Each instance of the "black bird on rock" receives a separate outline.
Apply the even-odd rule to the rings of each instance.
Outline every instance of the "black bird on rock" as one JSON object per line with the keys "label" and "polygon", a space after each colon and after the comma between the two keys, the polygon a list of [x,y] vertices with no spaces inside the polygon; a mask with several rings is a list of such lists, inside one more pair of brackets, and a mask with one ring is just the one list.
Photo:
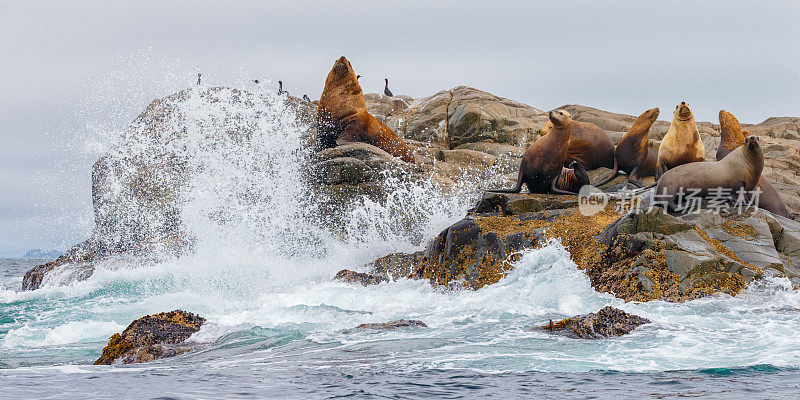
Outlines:
{"label": "black bird on rock", "polygon": [[303,100],[308,101],[306,102],[311,102],[310,98],[305,94],[303,96]]}
{"label": "black bird on rock", "polygon": [[361,75],[357,75],[356,78],[359,79],[361,78],[359,77],[363,77]]}
{"label": "black bird on rock", "polygon": [[278,82],[279,84],[279,89],[278,93],[279,95],[283,94],[287,94],[288,96],[288,91],[284,91],[282,87],[282,81],[279,80]]}
{"label": "black bird on rock", "polygon": [[388,85],[388,78],[385,78],[385,82],[386,82],[385,86],[384,93],[386,96],[393,97],[393,93],[389,90]]}
{"label": "black bird on rock", "polygon": [[201,83],[201,75],[203,74],[199,73],[198,74],[197,81],[197,85],[200,85]]}

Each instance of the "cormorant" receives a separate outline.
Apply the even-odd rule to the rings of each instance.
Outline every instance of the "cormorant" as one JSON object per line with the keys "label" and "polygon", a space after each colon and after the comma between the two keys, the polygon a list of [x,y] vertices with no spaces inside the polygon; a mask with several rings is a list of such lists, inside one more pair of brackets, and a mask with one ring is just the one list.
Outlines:
{"label": "cormorant", "polygon": [[308,101],[306,102],[311,102],[310,98],[305,94],[303,96],[303,100]]}
{"label": "cormorant", "polygon": [[388,78],[385,78],[386,85],[385,86],[384,93],[386,96],[393,97],[393,93],[389,90],[388,85]]}
{"label": "cormorant", "polygon": [[197,85],[200,85],[201,83],[201,75],[203,74],[199,73],[198,72]]}

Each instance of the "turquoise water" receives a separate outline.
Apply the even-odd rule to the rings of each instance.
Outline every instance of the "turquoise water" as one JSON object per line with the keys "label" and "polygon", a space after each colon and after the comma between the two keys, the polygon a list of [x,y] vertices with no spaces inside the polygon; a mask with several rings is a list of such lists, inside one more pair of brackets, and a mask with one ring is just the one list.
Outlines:
{"label": "turquoise water", "polygon": [[[560,246],[555,244],[526,253],[514,272],[496,285],[476,291],[439,292],[423,282],[403,281],[368,287],[351,286],[321,279],[226,305],[204,293],[175,290],[177,282],[187,283],[175,274],[159,277],[154,268],[135,268],[69,286],[17,293],[21,275],[32,262],[15,259],[2,259],[3,285],[0,300],[0,377],[7,396],[34,397],[116,397],[130,395],[141,398],[286,397],[354,395],[358,397],[469,397],[480,394],[541,395],[545,398],[610,398],[633,392],[642,397],[720,395],[730,398],[771,398],[800,390],[799,293],[775,278],[734,298],[723,296],[679,304],[664,303],[626,304],[608,295],[594,292]],[[210,322],[190,340],[203,344],[198,352],[144,365],[126,366],[92,366],[109,336],[140,315],[179,307],[206,316]],[[577,313],[593,312],[605,305],[613,305],[653,320],[629,336],[596,342],[569,339],[529,330],[530,326]],[[401,318],[421,319],[430,326],[390,332],[351,332],[346,329],[359,324]],[[229,289],[222,286],[215,296],[223,296]]]}

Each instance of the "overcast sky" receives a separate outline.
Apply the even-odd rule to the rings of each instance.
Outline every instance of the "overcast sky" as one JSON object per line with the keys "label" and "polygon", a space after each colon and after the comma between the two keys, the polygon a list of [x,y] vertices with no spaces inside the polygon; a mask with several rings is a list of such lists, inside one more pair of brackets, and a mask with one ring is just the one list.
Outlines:
{"label": "overcast sky", "polygon": [[209,84],[240,85],[254,77],[282,80],[289,93],[319,98],[328,71],[337,57],[347,55],[361,78],[365,92],[380,92],[386,76],[394,93],[421,97],[459,85],[468,85],[548,110],[572,102],[633,115],[655,106],[669,111],[682,99],[692,104],[698,120],[715,121],[719,108],[730,110],[744,122],[758,123],[770,116],[800,116],[800,1],[729,1],[609,2],[587,1],[546,2],[454,1],[338,1],[332,2],[272,1],[262,2],[142,1],[128,3],[103,1],[47,2],[2,0],[0,4],[0,230],[0,256],[16,256],[31,248],[66,248],[88,236],[92,226],[89,170],[110,138],[122,130],[152,100],[193,84],[199,71]]}

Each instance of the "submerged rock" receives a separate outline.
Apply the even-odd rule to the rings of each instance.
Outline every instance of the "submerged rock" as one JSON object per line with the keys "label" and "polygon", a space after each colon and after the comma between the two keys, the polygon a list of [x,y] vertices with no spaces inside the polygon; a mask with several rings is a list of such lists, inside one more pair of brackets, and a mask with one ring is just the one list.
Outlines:
{"label": "submerged rock", "polygon": [[422,327],[427,328],[427,326],[424,322],[417,320],[396,320],[392,321],[383,323],[370,323],[362,324],[356,327],[356,329],[386,330],[396,329],[400,328],[411,327]]}
{"label": "submerged rock", "polygon": [[624,335],[629,333],[639,326],[645,324],[652,322],[645,318],[630,314],[618,309],[607,306],[597,312],[584,315],[579,315],[556,322],[552,321],[548,324],[534,328],[563,335],[568,337],[584,339],[600,339]]}
{"label": "submerged rock", "polygon": [[146,362],[178,355],[194,350],[192,346],[184,344],[185,340],[198,331],[206,320],[194,314],[180,310],[167,312],[145,316],[134,321],[120,334],[114,334],[109,340],[108,345],[104,348],[100,357],[95,361],[95,365],[118,363],[128,364]]}

